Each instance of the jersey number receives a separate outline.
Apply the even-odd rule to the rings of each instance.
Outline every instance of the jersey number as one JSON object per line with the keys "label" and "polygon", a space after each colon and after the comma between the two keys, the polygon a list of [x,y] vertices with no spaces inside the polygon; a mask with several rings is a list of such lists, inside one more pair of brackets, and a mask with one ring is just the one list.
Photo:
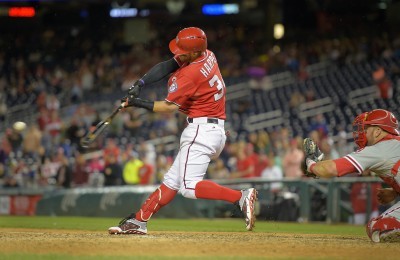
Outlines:
{"label": "jersey number", "polygon": [[225,86],[223,80],[222,80],[216,75],[214,75],[212,79],[209,82],[210,87],[212,87],[216,86],[216,87],[218,91],[214,96],[215,101],[217,101],[223,97],[224,96],[224,92]]}

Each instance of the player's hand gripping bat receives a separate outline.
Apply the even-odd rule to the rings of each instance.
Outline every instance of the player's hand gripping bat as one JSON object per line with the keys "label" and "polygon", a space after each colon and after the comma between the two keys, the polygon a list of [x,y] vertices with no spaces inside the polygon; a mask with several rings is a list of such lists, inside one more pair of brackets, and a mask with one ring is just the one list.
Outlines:
{"label": "player's hand gripping bat", "polygon": [[144,84],[143,80],[138,80],[130,87],[128,91],[128,95],[121,99],[121,105],[110,114],[107,118],[100,122],[95,126],[95,128],[90,131],[81,139],[80,144],[82,148],[89,148],[91,144],[93,144],[100,134],[104,132],[104,131],[108,126],[111,122],[113,118],[117,115],[119,111],[125,107],[127,107],[127,102],[131,99],[136,98],[139,96],[141,89],[144,85]]}

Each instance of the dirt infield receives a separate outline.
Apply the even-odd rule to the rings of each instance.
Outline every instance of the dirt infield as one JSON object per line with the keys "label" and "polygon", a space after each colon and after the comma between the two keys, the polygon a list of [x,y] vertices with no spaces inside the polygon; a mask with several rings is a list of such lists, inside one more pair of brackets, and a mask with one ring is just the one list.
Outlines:
{"label": "dirt infield", "polygon": [[348,236],[271,233],[243,232],[153,232],[146,236],[126,235],[110,235],[105,232],[91,231],[58,230],[18,229],[2,228],[0,232],[0,255],[9,254],[46,255],[50,254],[76,256],[128,256],[188,258],[194,257],[203,258],[229,258],[233,257],[246,259],[255,258],[266,258],[275,259],[280,258],[325,259],[397,259],[400,254],[399,243],[375,244],[364,238]]}

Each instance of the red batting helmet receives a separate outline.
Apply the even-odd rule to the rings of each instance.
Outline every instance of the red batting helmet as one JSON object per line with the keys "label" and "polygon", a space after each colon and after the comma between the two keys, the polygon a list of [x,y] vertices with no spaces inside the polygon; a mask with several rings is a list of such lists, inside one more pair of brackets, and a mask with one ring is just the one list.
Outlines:
{"label": "red batting helmet", "polygon": [[195,27],[189,27],[181,30],[174,39],[169,42],[169,48],[172,53],[176,55],[186,54],[187,53],[201,51],[205,51],[207,47],[207,38],[203,30],[199,28]]}
{"label": "red batting helmet", "polygon": [[356,117],[353,123],[353,137],[355,142],[360,148],[364,148],[367,144],[367,140],[365,132],[365,125],[371,125],[378,126],[385,131],[396,136],[400,135],[400,131],[398,129],[399,126],[398,121],[394,115],[390,112],[386,110],[382,109],[376,109],[369,112],[365,112]]}

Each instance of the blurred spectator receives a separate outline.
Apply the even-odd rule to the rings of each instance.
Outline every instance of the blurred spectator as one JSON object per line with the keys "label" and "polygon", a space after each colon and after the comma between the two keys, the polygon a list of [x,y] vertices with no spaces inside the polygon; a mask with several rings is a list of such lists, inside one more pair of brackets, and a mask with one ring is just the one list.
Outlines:
{"label": "blurred spectator", "polygon": [[0,122],[4,121],[5,119],[6,113],[7,115],[7,109],[8,111],[6,100],[6,96],[3,91],[1,87],[0,88]]}
{"label": "blurred spectator", "polygon": [[83,88],[80,81],[79,77],[74,73],[73,80],[73,85],[71,91],[71,95],[70,100],[71,98],[71,103],[76,104],[82,102],[83,96]]}
{"label": "blurred spectator", "polygon": [[252,147],[253,151],[257,152],[257,139],[258,137],[257,132],[251,132],[247,134],[247,142],[252,145]]}
{"label": "blurred spectator", "polygon": [[88,184],[89,174],[89,168],[87,165],[85,157],[82,154],[78,153],[75,156],[75,162],[72,171],[72,182],[74,186],[84,186]]}
{"label": "blurred spectator", "polygon": [[102,119],[101,118],[100,113],[97,111],[94,112],[94,117],[92,121],[91,122],[90,126],[92,127],[96,127],[96,125],[100,123]]}
{"label": "blurred spectator", "polygon": [[41,91],[37,97],[36,100],[36,105],[39,111],[41,111],[46,110],[47,112],[46,104],[47,96],[46,92],[45,91]]}
{"label": "blurred spectator", "polygon": [[244,141],[240,141],[238,144],[236,157],[237,157],[236,165],[236,169],[235,171],[231,173],[231,178],[248,178],[255,177],[255,165],[256,163],[255,158],[257,158],[253,155],[256,155],[253,150],[252,144],[248,144]]}
{"label": "blurred spectator", "polygon": [[51,185],[55,184],[53,180],[54,180],[57,174],[58,170],[60,166],[60,162],[54,159],[55,158],[54,156],[50,157],[43,157],[43,161],[40,167],[41,179],[40,181],[43,186],[47,185]]}
{"label": "blurred spectator", "polygon": [[105,178],[103,172],[99,172],[98,171],[90,173],[88,181],[88,185],[91,187],[103,187],[104,185]]}
{"label": "blurred spectator", "polygon": [[109,154],[108,159],[108,165],[107,163],[104,169],[104,186],[110,186],[121,185],[122,183],[122,168],[120,164],[117,159],[118,157],[113,154]]}
{"label": "blurred spectator", "polygon": [[60,142],[61,132],[63,125],[62,121],[57,110],[52,110],[54,111],[50,111],[50,118],[47,124],[46,123],[45,131],[50,135],[51,141],[52,144],[56,144]]}
{"label": "blurred spectator", "polygon": [[148,162],[148,159],[144,156],[146,155],[141,155],[140,158],[142,160],[143,164],[141,168],[139,170],[140,182],[138,183],[142,185],[146,185],[153,184],[155,180],[154,172],[155,174],[154,166]]}
{"label": "blurred spectator", "polygon": [[39,109],[39,114],[37,119],[37,123],[39,127],[40,131],[45,131],[46,128],[48,123],[50,122],[50,114],[48,110],[44,107],[43,107]]}
{"label": "blurred spectator", "polygon": [[81,137],[83,137],[85,133],[84,125],[83,125],[81,120],[74,116],[71,120],[70,125],[66,128],[65,133],[65,137],[70,140],[72,146],[78,147]]}
{"label": "blurred spectator", "polygon": [[154,144],[148,141],[146,141],[142,138],[141,137],[138,141],[138,146],[137,150],[139,153],[142,161],[147,163],[150,166],[154,168],[154,167],[156,163],[157,154],[156,151]]}
{"label": "blurred spectator", "polygon": [[267,167],[269,167],[270,162],[268,157],[263,151],[262,153],[256,154],[255,154],[256,156],[254,157],[255,163],[255,177],[261,177],[262,173],[263,170]]}
{"label": "blurred spectator", "polygon": [[9,154],[11,150],[11,146],[8,140],[5,136],[4,136],[0,138],[0,163],[5,164]]}
{"label": "blurred spectator", "polygon": [[305,102],[310,102],[315,100],[316,99],[315,92],[311,89],[307,89],[305,93]]}
{"label": "blurred spectator", "polygon": [[22,131],[25,129],[19,129],[15,123],[12,128],[6,130],[6,134],[8,141],[11,146],[12,151],[15,153],[17,153],[22,150],[22,146],[23,138]]}
{"label": "blurred spectator", "polygon": [[104,161],[100,154],[94,154],[90,160],[87,166],[88,166],[88,172],[91,174],[95,172],[103,172],[104,168]]}
{"label": "blurred spectator", "polygon": [[170,158],[162,154],[158,154],[156,161],[155,180],[156,183],[161,183],[162,180],[165,173],[168,171],[172,164],[172,158]]}
{"label": "blurred spectator", "polygon": [[230,177],[230,174],[228,169],[225,165],[223,160],[221,158],[217,158],[214,162],[211,163],[209,168],[208,171],[208,175],[210,179],[226,179]]}
{"label": "blurred spectator", "polygon": [[277,165],[275,163],[275,157],[273,153],[271,153],[269,157],[269,164],[262,172],[260,176],[266,180],[274,181],[278,181],[277,182],[271,182],[270,186],[271,192],[276,193],[280,192],[283,186],[282,182],[278,182],[281,180],[283,180],[284,176],[282,169]]}
{"label": "blurred spectator", "polygon": [[265,131],[264,130],[260,130],[257,135],[257,139],[256,143],[255,150],[257,153],[264,153],[268,155],[269,154],[272,152],[272,146],[269,134]]}
{"label": "blurred spectator", "polygon": [[282,164],[285,177],[289,179],[296,179],[300,178],[304,175],[303,174],[301,170],[301,164],[303,160],[304,156],[304,155],[303,151],[299,148],[299,144],[297,140],[293,138],[290,142],[290,147],[286,152],[283,158],[283,160]]}
{"label": "blurred spectator", "polygon": [[72,173],[71,168],[69,164],[68,158],[66,156],[62,156],[62,158],[60,162],[60,166],[57,171],[56,178],[56,183],[58,187],[65,188],[69,188],[71,187],[72,177]]}
{"label": "blurred spectator", "polygon": [[309,74],[307,70],[307,66],[308,64],[306,58],[304,58],[304,57],[300,59],[299,70],[298,68],[297,79],[301,82],[303,82],[308,79],[310,75]]}
{"label": "blurred spectator", "polygon": [[373,71],[372,75],[374,83],[377,87],[378,88],[380,97],[384,99],[391,99],[393,96],[393,84],[388,76],[387,76],[384,68],[380,66],[374,71]]}
{"label": "blurred spectator", "polygon": [[124,136],[124,114],[127,112],[123,111],[122,114],[120,111],[120,116],[114,117],[114,118],[110,124],[108,131],[108,136],[111,138],[118,138],[122,136]]}
{"label": "blurred spectator", "polygon": [[102,187],[104,184],[104,161],[100,154],[97,154],[93,156],[93,157],[89,162],[87,171],[89,172],[88,181],[88,185],[92,187]]}
{"label": "blurred spectator", "polygon": [[42,134],[37,125],[38,124],[33,124],[28,127],[28,128],[22,144],[24,154],[26,154],[35,157],[35,158],[40,156],[44,154],[43,148],[41,142],[42,138]]}
{"label": "blurred spectator", "polygon": [[79,81],[80,81],[84,94],[85,98],[92,89],[93,91],[94,86],[94,82],[95,78],[92,71],[93,71],[93,68],[87,63],[89,63],[87,59],[83,60],[79,69],[79,73],[80,77]]}
{"label": "blurred spectator", "polygon": [[120,149],[117,145],[117,143],[116,139],[112,138],[107,138],[106,142],[105,147],[103,150],[103,155],[105,166],[109,166],[108,165],[110,162],[110,158],[114,156],[113,161],[114,159],[118,161],[121,153]]}
{"label": "blurred spectator", "polygon": [[360,225],[365,225],[370,219],[378,217],[379,213],[378,206],[379,204],[377,198],[377,193],[379,188],[381,188],[381,183],[371,183],[370,192],[371,192],[370,196],[371,208],[369,219],[367,219],[367,187],[368,183],[355,182],[351,186],[351,191],[350,195],[353,212],[353,224]]}
{"label": "blurred spectator", "polygon": [[296,113],[298,112],[298,107],[305,102],[305,97],[298,91],[296,91],[292,93],[290,97],[289,106],[295,114]]}
{"label": "blurred spectator", "polygon": [[6,175],[6,169],[4,163],[0,161],[0,185],[2,185]]}
{"label": "blurred spectator", "polygon": [[123,179],[125,183],[126,184],[131,185],[135,185],[140,183],[140,169],[144,164],[138,157],[138,153],[134,151],[131,151],[130,155],[127,162],[125,164],[123,168]]}
{"label": "blurred spectator", "polygon": [[5,188],[17,188],[21,186],[19,185],[17,180],[13,175],[9,175],[7,176],[6,176],[4,180],[4,184],[2,186]]}
{"label": "blurred spectator", "polygon": [[[245,147],[246,156],[250,158],[253,161],[254,165],[254,177],[260,177],[262,171],[269,163],[268,159],[264,152],[256,153],[254,148],[256,147],[257,137],[257,133],[253,133],[249,135],[250,142],[247,143]],[[253,138],[253,140],[250,139]]]}
{"label": "blurred spectator", "polygon": [[126,111],[128,112],[123,114],[124,118],[124,128],[127,132],[129,135],[129,137],[133,137],[140,136],[140,135],[142,131],[142,121],[140,117],[139,109],[129,109]]}
{"label": "blurred spectator", "polygon": [[332,160],[337,159],[340,157],[339,154],[333,145],[333,140],[329,138],[325,138],[321,140],[319,144],[319,147],[321,151],[324,155],[324,159],[327,160]]}
{"label": "blurred spectator", "polygon": [[54,111],[58,111],[60,108],[60,102],[56,96],[57,95],[51,94],[47,96],[46,101],[46,107],[50,112]]}
{"label": "blurred spectator", "polygon": [[32,187],[34,182],[35,174],[35,172],[28,166],[30,166],[24,158],[20,157],[18,157],[14,160],[16,160],[16,164],[13,168],[11,173],[18,183],[18,186],[23,187]]}
{"label": "blurred spectator", "polygon": [[179,130],[178,125],[178,121],[177,116],[173,113],[168,113],[164,115],[163,116],[166,123],[164,130],[166,135],[178,135]]}
{"label": "blurred spectator", "polygon": [[325,117],[322,115],[324,114],[316,114],[312,119],[309,131],[317,131],[319,135],[319,139],[322,140],[322,139],[327,137],[329,132],[328,125],[326,122]]}

